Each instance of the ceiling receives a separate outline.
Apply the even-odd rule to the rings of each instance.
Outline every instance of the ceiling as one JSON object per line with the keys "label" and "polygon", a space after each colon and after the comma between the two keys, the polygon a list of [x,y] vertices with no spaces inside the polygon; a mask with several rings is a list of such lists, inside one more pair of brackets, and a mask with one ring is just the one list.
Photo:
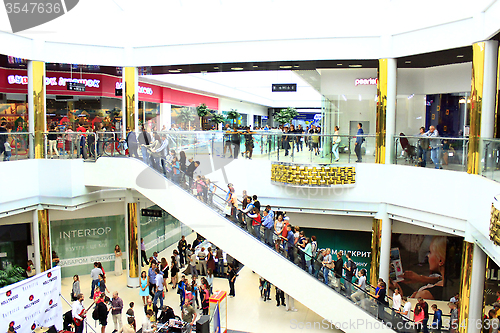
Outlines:
{"label": "ceiling", "polygon": [[[289,70],[283,70],[281,71],[265,71],[202,73],[197,73],[177,75],[171,74],[147,76],[142,76],[141,81],[146,82],[157,83],[175,88],[186,89],[190,91],[206,94],[217,97],[227,97],[233,99],[276,108],[291,106],[298,108],[320,108],[322,96],[318,91],[293,71]],[[297,92],[272,92],[272,84],[285,84],[288,83],[297,83]]]}
{"label": "ceiling", "polygon": [[[125,46],[186,45],[191,44],[265,40],[313,38],[335,38],[395,35],[406,32],[429,28],[474,17],[490,11],[494,11],[498,5],[496,0],[461,0],[445,1],[423,0],[418,1],[398,0],[364,0],[342,1],[319,0],[307,2],[295,0],[255,0],[251,1],[213,0],[178,0],[174,1],[154,0],[143,1],[131,0],[82,0],[71,10],[64,15],[42,25],[17,33],[17,35],[52,42],[113,46]],[[5,11],[0,11],[0,30],[7,32],[12,31]]]}

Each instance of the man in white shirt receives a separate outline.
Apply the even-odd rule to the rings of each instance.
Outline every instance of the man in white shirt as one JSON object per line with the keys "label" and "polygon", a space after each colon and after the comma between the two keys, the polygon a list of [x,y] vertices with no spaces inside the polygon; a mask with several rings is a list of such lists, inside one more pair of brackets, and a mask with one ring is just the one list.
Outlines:
{"label": "man in white shirt", "polygon": [[[442,169],[439,162],[441,141],[440,139],[430,139],[431,155],[431,160],[432,160],[434,164],[436,169]],[[429,137],[439,137],[439,134],[435,126],[430,126],[428,131],[425,134]]]}
{"label": "man in white shirt", "polygon": [[200,275],[207,275],[207,264],[206,260],[207,254],[204,247],[202,247],[200,251],[199,251],[197,255],[200,265]]}
{"label": "man in white shirt", "polygon": [[157,301],[159,298],[160,302],[160,308],[163,308],[163,293],[164,287],[166,287],[164,278],[163,277],[163,273],[162,275],[157,267],[156,271],[156,275],[155,279],[156,289],[155,295],[153,300],[153,304],[157,306]]}
{"label": "man in white shirt", "polygon": [[411,312],[411,303],[408,301],[406,296],[404,296],[403,295],[402,300],[404,304],[403,310],[398,312],[403,316],[403,318],[410,320]]}
{"label": "man in white shirt", "polygon": [[73,320],[75,324],[75,332],[78,333],[82,333],[83,331],[84,325],[85,309],[83,305],[84,295],[80,293],[80,294],[77,295],[77,300],[73,302],[72,307],[72,314]]}
{"label": "man in white shirt", "polygon": [[366,284],[366,269],[362,269],[358,271],[358,284],[354,284],[360,289],[355,290],[357,291],[351,295],[351,299],[357,304],[360,304],[362,308],[365,308]]}
{"label": "man in white shirt", "polygon": [[153,333],[154,331],[154,326],[155,326],[151,321],[151,317],[153,316],[153,312],[152,310],[148,310],[146,311],[146,315],[147,316],[143,317],[142,330],[143,333]]}
{"label": "man in white shirt", "polygon": [[197,277],[198,275],[198,273],[196,267],[197,257],[196,253],[192,252],[194,253],[190,256],[190,264],[189,262],[190,268],[190,274],[193,276]]}

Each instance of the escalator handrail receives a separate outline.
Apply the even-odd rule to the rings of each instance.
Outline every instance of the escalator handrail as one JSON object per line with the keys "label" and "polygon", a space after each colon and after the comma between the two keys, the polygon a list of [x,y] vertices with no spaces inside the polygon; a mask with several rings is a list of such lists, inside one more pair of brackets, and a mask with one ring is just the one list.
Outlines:
{"label": "escalator handrail", "polygon": [[[381,304],[384,308],[384,313],[386,308],[392,311],[394,310],[389,306],[388,301],[387,304],[381,302],[373,295],[367,291],[360,288],[355,284],[349,281],[344,278],[344,282],[349,284],[351,286],[351,290],[360,291],[364,293],[365,298],[372,299],[377,304]],[[408,322],[413,323],[411,319],[398,313],[395,313],[394,316],[404,322]],[[190,177],[194,186],[195,180],[188,175],[182,170],[178,169],[184,177],[184,182],[189,181]],[[191,188],[188,186],[183,187],[178,184],[173,182],[187,192],[192,196]],[[350,299],[350,296],[343,295],[332,287],[329,285],[327,286],[340,295],[344,296],[346,298]],[[225,203],[227,203],[227,200],[223,198],[218,194],[217,195],[214,190],[213,195],[216,197],[221,199]],[[315,263],[319,263],[323,268],[323,263],[316,259],[318,258],[310,257]],[[219,186],[213,183],[216,188],[222,191],[228,193],[224,190]],[[294,244],[290,246],[296,247],[297,251],[303,251]],[[330,268],[327,269],[335,276],[334,270]],[[164,177],[167,176],[155,169],[158,173]],[[239,212],[245,214],[241,209],[235,207]],[[207,203],[201,201],[206,205],[212,209],[215,207],[210,207]],[[360,308],[372,315],[374,315],[361,307]],[[226,219],[234,224],[234,222],[226,218]],[[250,217],[248,217],[253,221],[256,220]],[[241,200],[237,200],[238,203],[241,203]],[[143,163],[143,160],[138,159]],[[304,255],[307,256],[306,252]],[[246,233],[253,236],[247,232]],[[317,277],[312,276],[315,278]],[[342,278],[344,277],[339,277]]]}

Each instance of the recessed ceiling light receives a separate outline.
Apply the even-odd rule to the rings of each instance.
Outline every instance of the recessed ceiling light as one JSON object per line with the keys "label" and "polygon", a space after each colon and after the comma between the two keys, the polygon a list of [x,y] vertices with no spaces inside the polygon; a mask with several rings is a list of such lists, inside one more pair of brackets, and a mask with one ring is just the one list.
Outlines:
{"label": "recessed ceiling light", "polygon": [[342,63],[338,63],[337,66],[342,66]]}
{"label": "recessed ceiling light", "polygon": [[181,71],[182,71],[182,68],[180,68],[176,70]]}
{"label": "recessed ceiling light", "polygon": [[237,71],[242,70],[245,68],[239,67],[232,67],[231,70],[236,70]]}
{"label": "recessed ceiling light", "polygon": [[301,66],[297,65],[292,66],[295,68],[299,68]]}
{"label": "recessed ceiling light", "polygon": [[219,67],[215,66],[214,68],[215,70],[219,69]]}
{"label": "recessed ceiling light", "polygon": [[412,62],[410,61],[405,61],[406,64],[410,64]]}
{"label": "recessed ceiling light", "polygon": [[253,65],[253,68],[258,68],[258,65]]}
{"label": "recessed ceiling light", "polygon": [[457,55],[457,58],[463,58],[465,56],[463,55]]}
{"label": "recessed ceiling light", "polygon": [[349,65],[349,67],[354,68],[358,68],[363,66],[359,64],[354,64],[356,65]]}
{"label": "recessed ceiling light", "polygon": [[179,70],[169,70],[170,73],[178,73],[181,71]]}
{"label": "recessed ceiling light", "polygon": [[292,66],[286,65],[284,66],[280,66],[280,69],[288,69],[292,68]]}

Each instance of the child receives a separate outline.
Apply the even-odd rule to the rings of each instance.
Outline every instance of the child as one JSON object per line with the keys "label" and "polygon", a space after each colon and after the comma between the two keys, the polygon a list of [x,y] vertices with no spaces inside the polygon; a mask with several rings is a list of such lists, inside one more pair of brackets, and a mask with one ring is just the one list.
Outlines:
{"label": "child", "polygon": [[12,147],[11,147],[9,142],[7,140],[4,144],[4,161],[10,161],[10,157],[12,156],[11,149],[12,151]]}
{"label": "child", "polygon": [[193,297],[194,297],[196,302],[197,308],[198,309],[200,309],[199,305],[198,294],[199,289],[197,283],[196,276],[192,276],[192,280],[191,285]]}

